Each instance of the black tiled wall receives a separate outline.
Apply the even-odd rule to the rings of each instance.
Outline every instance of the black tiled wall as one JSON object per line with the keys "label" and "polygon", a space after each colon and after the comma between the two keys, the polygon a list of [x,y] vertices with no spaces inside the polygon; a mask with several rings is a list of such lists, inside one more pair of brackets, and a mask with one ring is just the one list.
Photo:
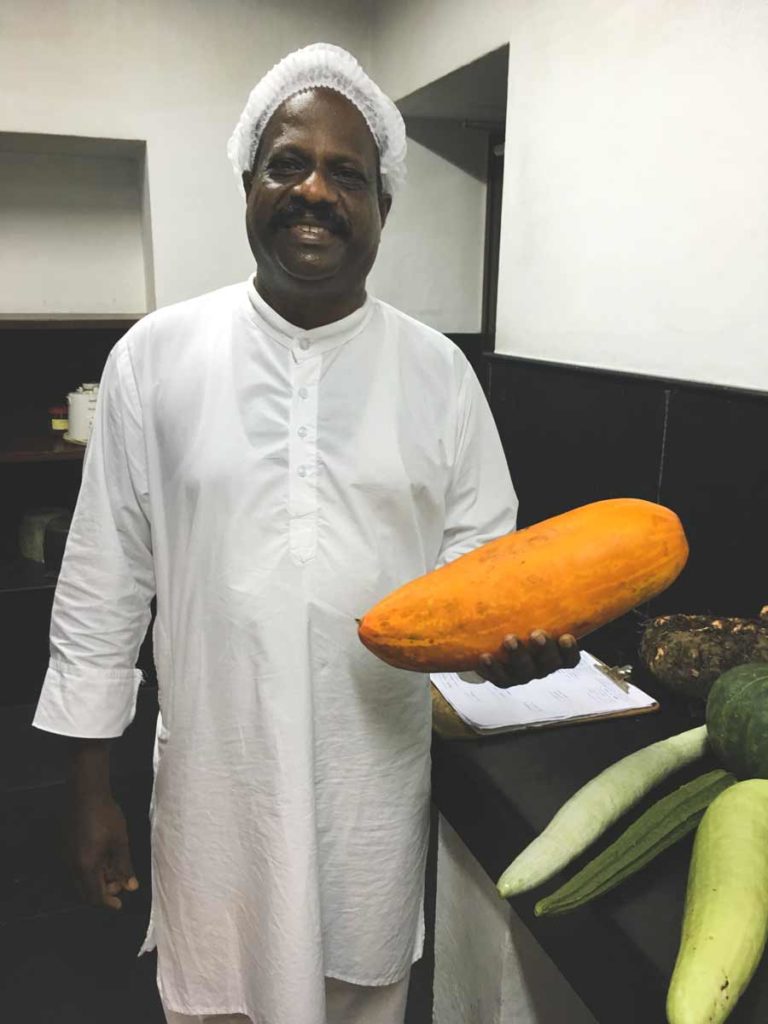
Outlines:
{"label": "black tiled wall", "polygon": [[609,497],[630,496],[659,501],[678,512],[691,545],[690,560],[677,582],[653,602],[591,638],[587,646],[612,661],[631,661],[645,617],[670,611],[707,612],[723,615],[755,615],[768,600],[768,534],[763,527],[768,509],[768,464],[761,443],[768,434],[768,395],[546,363],[495,354],[489,355],[489,398],[520,500],[520,527],[580,505]]}
{"label": "black tiled wall", "polygon": [[682,388],[671,393],[659,499],[677,511],[685,525],[691,548],[690,562],[677,584],[656,602],[664,610],[713,611],[718,614],[755,615],[768,601],[768,533],[765,528],[768,511],[768,460],[763,449],[763,439],[768,437],[768,397],[734,391]]}

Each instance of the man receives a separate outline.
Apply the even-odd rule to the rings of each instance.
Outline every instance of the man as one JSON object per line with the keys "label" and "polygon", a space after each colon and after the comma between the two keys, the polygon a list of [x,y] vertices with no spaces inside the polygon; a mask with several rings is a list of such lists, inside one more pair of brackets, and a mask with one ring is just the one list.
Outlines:
{"label": "man", "polygon": [[[153,914],[146,946],[158,945],[158,985],[169,1021],[248,1019],[256,1024],[402,1024],[410,965],[421,953],[421,904],[428,825],[430,700],[425,679],[380,663],[357,640],[355,619],[396,586],[514,528],[516,502],[495,428],[477,380],[462,355],[444,337],[366,295],[365,283],[403,166],[406,136],[398,113],[347,52],[320,43],[288,56],[255,87],[229,148],[246,192],[246,226],[258,269],[254,280],[151,314],[128,332],[109,356],[53,614],[51,664],[36,717],[37,727],[79,738],[74,759],[75,839],[83,887],[93,902],[119,909],[121,892],[135,890],[124,820],[108,789],[108,740],[121,734],[132,718],[139,677],[133,665],[157,595],[154,641],[160,704],[152,822]],[[525,648],[514,639],[483,658],[477,670],[501,686],[523,681],[577,660],[575,641],[539,637]]]}

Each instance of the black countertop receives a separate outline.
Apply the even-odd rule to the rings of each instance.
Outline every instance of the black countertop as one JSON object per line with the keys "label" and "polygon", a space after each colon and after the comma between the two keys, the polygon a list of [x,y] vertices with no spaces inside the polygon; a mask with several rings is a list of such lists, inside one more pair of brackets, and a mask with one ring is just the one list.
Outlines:
{"label": "black countertop", "polygon": [[[688,706],[655,689],[647,677],[636,671],[632,681],[658,698],[662,706],[658,713],[471,740],[448,740],[435,736],[433,747],[433,796],[438,808],[494,882],[517,853],[538,834],[574,790],[616,760],[648,744],[703,723],[703,708]],[[553,890],[615,837],[648,805],[715,764],[709,761],[693,764],[664,782],[563,873],[529,893],[509,900],[510,904],[601,1024],[664,1024],[666,993],[678,947],[692,835],[665,852],[638,874],[608,894],[574,912],[551,918],[536,918],[532,909],[537,899]],[[756,1024],[768,1020],[768,969],[763,962],[729,1020],[729,1024]]]}

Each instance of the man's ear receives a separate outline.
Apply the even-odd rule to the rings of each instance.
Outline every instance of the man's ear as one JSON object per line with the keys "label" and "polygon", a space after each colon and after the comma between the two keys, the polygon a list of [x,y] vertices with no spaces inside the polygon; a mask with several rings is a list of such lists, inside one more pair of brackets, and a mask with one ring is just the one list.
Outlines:
{"label": "man's ear", "polygon": [[379,197],[379,205],[382,228],[386,222],[388,216],[392,205],[392,196],[387,193],[381,193]]}
{"label": "man's ear", "polygon": [[247,170],[242,173],[241,178],[243,185],[246,197],[247,198],[250,191],[251,186],[253,178],[253,172]]}

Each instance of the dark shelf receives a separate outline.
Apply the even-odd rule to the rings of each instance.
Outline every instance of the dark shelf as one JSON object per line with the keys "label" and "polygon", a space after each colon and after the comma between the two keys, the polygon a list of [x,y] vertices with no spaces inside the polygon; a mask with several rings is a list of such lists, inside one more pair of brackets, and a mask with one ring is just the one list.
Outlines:
{"label": "dark shelf", "polygon": [[146,313],[108,314],[52,314],[47,315],[43,314],[0,314],[0,330],[92,330],[105,329],[125,331],[143,317]]}
{"label": "dark shelf", "polygon": [[0,463],[56,462],[63,461],[82,461],[86,446],[67,442],[57,436],[13,439],[7,442],[0,442]]}
{"label": "dark shelf", "polygon": [[43,564],[27,559],[19,558],[14,561],[0,561],[0,593],[6,593],[37,590],[51,590],[55,588],[57,580],[57,573],[47,571]]}

